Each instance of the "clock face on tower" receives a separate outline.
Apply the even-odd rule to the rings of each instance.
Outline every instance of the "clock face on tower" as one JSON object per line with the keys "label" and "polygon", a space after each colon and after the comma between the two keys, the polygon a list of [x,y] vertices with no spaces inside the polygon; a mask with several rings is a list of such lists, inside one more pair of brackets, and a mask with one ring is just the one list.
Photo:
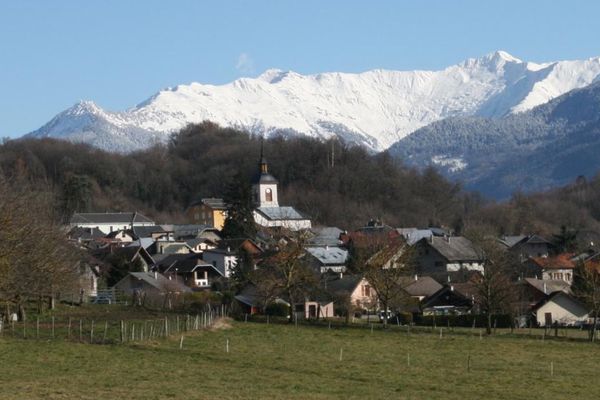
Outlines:
{"label": "clock face on tower", "polygon": [[273,197],[272,190],[269,188],[268,187],[265,191],[265,201],[267,202],[271,202],[273,201]]}

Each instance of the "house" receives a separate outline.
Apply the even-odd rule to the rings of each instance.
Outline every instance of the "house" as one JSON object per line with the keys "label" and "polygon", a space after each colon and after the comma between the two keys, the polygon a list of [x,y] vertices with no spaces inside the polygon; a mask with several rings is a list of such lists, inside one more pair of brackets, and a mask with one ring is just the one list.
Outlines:
{"label": "house", "polygon": [[128,265],[137,264],[141,270],[146,272],[151,270],[155,263],[155,261],[145,248],[138,246],[109,246],[93,252],[93,256],[106,263],[110,263],[110,260],[120,260]]}
{"label": "house", "polygon": [[165,225],[164,228],[170,230],[173,234],[173,238],[178,241],[198,238],[202,238],[209,239],[217,243],[221,238],[217,229],[213,227],[206,225],[193,225],[188,224],[184,225]]}
{"label": "house", "polygon": [[566,253],[550,257],[532,257],[527,262],[532,270],[536,271],[536,276],[541,276],[542,280],[561,280],[566,282],[571,286],[573,279],[573,272],[576,266],[573,260],[573,254]]}
{"label": "house", "polygon": [[542,327],[547,327],[556,324],[560,326],[566,326],[581,325],[587,321],[589,314],[588,309],[570,295],[562,291],[555,291],[542,300],[533,308],[533,312],[538,325]]}
{"label": "house", "polygon": [[450,272],[469,271],[483,272],[483,255],[481,250],[474,245],[471,241],[464,237],[458,236],[447,236],[443,237],[432,236],[421,239],[414,245],[417,250],[417,272],[421,275],[430,275]]}
{"label": "house", "polygon": [[533,278],[526,278],[517,282],[517,286],[521,303],[522,303],[522,310],[529,312],[538,303],[547,298],[547,296],[557,291],[561,291],[567,294],[571,294],[570,284],[563,280],[544,280]]}
{"label": "house", "polygon": [[193,239],[189,239],[185,240],[185,242],[192,252],[197,253],[201,253],[206,250],[213,249],[217,247],[217,243],[209,239],[205,238],[195,238]]}
{"label": "house", "polygon": [[124,243],[129,243],[133,242],[134,238],[134,236],[131,230],[121,229],[120,230],[116,230],[111,232],[105,236],[106,238],[115,240],[116,241]]}
{"label": "house", "polygon": [[94,227],[72,227],[67,234],[67,239],[72,242],[75,242],[84,246],[88,245],[92,242],[105,236],[105,233]]}
{"label": "house", "polygon": [[219,198],[203,198],[201,200],[191,204],[186,211],[186,214],[189,220],[196,224],[203,224],[217,229],[222,231],[227,215],[227,207],[223,200]]}
{"label": "house", "polygon": [[553,244],[539,235],[518,235],[516,236],[504,236],[499,239],[499,243],[505,247],[509,251],[517,255],[522,262],[529,258],[536,257],[547,257]]}
{"label": "house", "polygon": [[334,246],[325,246],[323,247],[307,247],[306,250],[308,260],[316,271],[322,273],[331,272],[342,273],[346,272],[346,264],[348,260],[348,250]]}
{"label": "house", "polygon": [[75,213],[71,218],[69,225],[70,227],[93,228],[98,229],[106,235],[116,230],[127,229],[131,229],[136,226],[152,226],[156,224],[153,221],[141,214],[136,212],[124,212],[110,213]]}
{"label": "house", "polygon": [[280,227],[294,231],[309,229],[311,228],[311,221],[291,206],[280,206],[278,202],[278,182],[268,171],[268,165],[266,159],[261,155],[258,173],[253,180],[252,185],[253,200],[256,207],[253,214],[255,222],[261,226],[269,228]]}
{"label": "house", "polygon": [[156,241],[148,247],[148,252],[153,255],[160,256],[160,255],[177,254],[188,254],[193,252],[191,247],[184,241],[178,241],[161,239]]}
{"label": "house", "polygon": [[233,271],[237,264],[238,260],[238,253],[230,247],[224,248],[226,249],[221,248],[207,249],[202,253],[202,257],[205,262],[210,264],[214,266],[225,278],[229,278],[232,275]]}
{"label": "house", "polygon": [[462,293],[458,291],[451,285],[444,285],[440,290],[423,300],[421,304],[421,307],[423,315],[459,315],[471,313],[470,312],[474,304],[473,299],[466,296]]}
{"label": "house", "polygon": [[121,280],[115,284],[114,288],[123,292],[127,295],[132,296],[141,303],[147,299],[160,302],[167,300],[166,296],[176,296],[191,292],[190,288],[186,286],[181,282],[169,279],[157,272],[130,272]]}
{"label": "house", "polygon": [[193,254],[174,254],[169,256],[157,263],[157,267],[160,272],[171,279],[183,282],[187,286],[193,289],[209,288],[217,281],[223,278],[223,274],[211,264],[204,262],[201,258],[199,254],[191,253]]}
{"label": "house", "polygon": [[361,275],[339,274],[332,274],[324,278],[324,289],[334,298],[339,299],[347,296],[350,303],[359,310],[369,310],[375,308],[377,303],[377,297],[375,292],[367,280]]}
{"label": "house", "polygon": [[413,277],[404,277],[402,284],[403,290],[410,296],[416,300],[421,301],[439,291],[443,286],[438,282],[434,279],[428,276],[420,276],[416,275]]}

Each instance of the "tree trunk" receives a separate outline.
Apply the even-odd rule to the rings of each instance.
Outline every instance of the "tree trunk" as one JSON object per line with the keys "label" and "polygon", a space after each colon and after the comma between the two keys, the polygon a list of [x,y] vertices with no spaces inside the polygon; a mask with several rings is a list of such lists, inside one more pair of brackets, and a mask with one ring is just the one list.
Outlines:
{"label": "tree trunk", "polygon": [[382,302],[384,312],[383,317],[383,327],[384,329],[387,328],[387,319],[388,321],[387,315],[388,305],[387,300],[386,302]]}
{"label": "tree trunk", "polygon": [[597,327],[597,312],[595,312],[594,315],[593,323],[591,331],[590,340],[592,342],[596,341],[595,340],[595,334]]}
{"label": "tree trunk", "polygon": [[492,315],[488,310],[487,316],[486,327],[486,331],[487,335],[491,335],[492,331]]}

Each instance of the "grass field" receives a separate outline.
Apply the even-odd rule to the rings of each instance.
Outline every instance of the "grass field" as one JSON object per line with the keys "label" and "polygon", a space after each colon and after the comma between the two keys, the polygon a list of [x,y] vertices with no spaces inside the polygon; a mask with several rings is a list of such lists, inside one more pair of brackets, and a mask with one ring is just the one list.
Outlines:
{"label": "grass field", "polygon": [[[567,340],[543,340],[539,338],[483,337],[459,334],[419,333],[362,329],[331,329],[315,327],[233,322],[229,328],[190,333],[185,338],[181,350],[179,337],[168,340],[119,345],[80,344],[61,340],[47,340],[0,338],[0,399],[102,399],[239,399],[243,398],[262,399],[392,398],[397,399],[600,399],[600,388],[595,382],[600,351],[598,345]],[[229,354],[225,351],[229,341]]]}

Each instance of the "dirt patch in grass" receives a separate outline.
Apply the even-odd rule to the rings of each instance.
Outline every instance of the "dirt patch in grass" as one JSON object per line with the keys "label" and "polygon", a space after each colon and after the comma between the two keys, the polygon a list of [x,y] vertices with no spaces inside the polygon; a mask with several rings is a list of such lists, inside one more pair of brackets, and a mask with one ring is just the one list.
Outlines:
{"label": "dirt patch in grass", "polygon": [[233,328],[232,327],[232,319],[230,318],[218,318],[211,327],[210,330],[215,331],[229,329]]}

